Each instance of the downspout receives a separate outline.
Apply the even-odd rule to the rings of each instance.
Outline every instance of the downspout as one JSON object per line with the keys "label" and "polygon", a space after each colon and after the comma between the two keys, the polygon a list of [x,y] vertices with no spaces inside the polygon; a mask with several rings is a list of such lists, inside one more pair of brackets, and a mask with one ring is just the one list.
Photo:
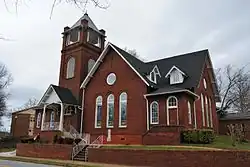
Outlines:
{"label": "downspout", "polygon": [[84,99],[85,91],[85,87],[83,90],[82,102],[82,106],[81,119],[80,131],[81,137],[83,133],[83,117],[84,103]]}

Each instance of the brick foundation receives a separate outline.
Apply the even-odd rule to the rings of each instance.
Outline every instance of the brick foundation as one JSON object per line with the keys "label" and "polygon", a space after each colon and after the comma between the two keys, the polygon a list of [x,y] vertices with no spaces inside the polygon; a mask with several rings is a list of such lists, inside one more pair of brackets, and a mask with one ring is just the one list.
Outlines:
{"label": "brick foundation", "polygon": [[41,158],[58,159],[65,160],[69,160],[71,159],[72,147],[71,145],[50,144],[29,144],[20,143],[18,144],[17,145],[16,154],[17,156],[30,157]]}
{"label": "brick foundation", "polygon": [[103,148],[99,149],[89,149],[89,156],[88,158],[90,162],[104,163],[125,165],[140,166],[164,167],[168,166],[177,167],[237,167],[250,167],[250,152],[248,151],[205,151],[173,151],[167,150],[169,151],[158,150],[160,151],[152,150],[138,150],[116,149],[106,149]]}

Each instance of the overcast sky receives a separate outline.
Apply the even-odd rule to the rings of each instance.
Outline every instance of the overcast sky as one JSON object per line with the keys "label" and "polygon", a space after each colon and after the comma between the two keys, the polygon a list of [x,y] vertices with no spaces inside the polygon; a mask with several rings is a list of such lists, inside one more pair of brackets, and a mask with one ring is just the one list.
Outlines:
{"label": "overcast sky", "polygon": [[[89,3],[87,12],[98,28],[106,30],[107,40],[123,48],[126,47],[137,50],[142,58],[149,60],[153,60],[202,49],[209,49],[213,64],[215,68],[222,67],[229,63],[236,66],[240,66],[250,62],[250,1],[246,0],[190,0],[186,1],[182,0],[110,0],[111,6],[106,10],[96,8]],[[51,20],[50,15],[52,0],[29,0],[24,4],[20,4],[17,14],[14,6],[9,1],[7,10],[4,4],[4,0],[0,0],[0,34],[12,40],[10,41],[0,41],[0,61],[8,67],[13,76],[14,81],[10,88],[11,94],[9,102],[9,107],[17,107],[21,105],[31,97],[40,98],[47,88],[49,84],[58,84],[60,58],[60,54],[62,43],[62,31],[65,26],[72,26],[84,13],[74,6],[64,3],[55,7]]]}

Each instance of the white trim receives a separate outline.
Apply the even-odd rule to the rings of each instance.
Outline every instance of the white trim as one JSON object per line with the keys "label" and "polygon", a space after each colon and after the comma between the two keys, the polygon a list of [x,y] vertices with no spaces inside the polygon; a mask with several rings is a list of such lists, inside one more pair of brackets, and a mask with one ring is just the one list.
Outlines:
{"label": "white trim", "polygon": [[109,94],[107,98],[107,103],[106,101],[107,106],[107,110],[106,121],[106,127],[109,128],[114,128],[114,125],[115,118],[113,118],[113,125],[113,126],[109,126],[108,124],[109,120],[109,105],[108,107],[109,103],[109,100],[108,100],[110,96],[113,96],[113,105],[114,111],[113,109],[114,114],[113,112],[113,117],[115,116],[115,106],[114,101],[115,103],[115,98],[114,94]]}
{"label": "white trim", "polygon": [[[103,99],[101,95],[100,95],[96,97],[95,106],[95,128],[101,128],[101,124],[100,126],[97,126],[97,119],[98,115],[97,108],[98,104],[101,104],[101,108],[102,106],[101,111],[102,113],[103,103]],[[101,103],[98,103],[98,98],[101,98]]]}
{"label": "white trim", "polygon": [[148,100],[144,95],[144,97],[146,100],[146,113],[147,111],[146,116],[147,121],[146,122],[147,126],[147,130],[149,130],[149,105]]}
{"label": "white trim", "polygon": [[194,117],[195,129],[197,129],[197,118],[196,113],[197,115],[196,110],[196,103],[195,105],[196,101],[195,99],[193,103],[194,113]]}
{"label": "white trim", "polygon": [[200,97],[196,94],[186,89],[182,89],[184,90],[170,91],[169,91],[157,93],[146,94],[143,96],[147,96],[145,97],[150,96],[160,95],[167,94],[178,93],[182,92],[186,92],[190,94],[195,96],[195,97],[199,98]]}
{"label": "white trim", "polygon": [[211,98],[209,98],[209,104],[210,118],[210,127],[213,128],[213,119],[212,106]]}
{"label": "white trim", "polygon": [[82,83],[80,88],[85,88],[88,83],[93,75],[95,73],[103,59],[106,55],[108,51],[109,48],[112,48],[115,52],[119,53],[118,54],[129,66],[144,82],[148,87],[149,85],[149,83],[139,74],[127,60],[123,57],[121,53],[116,50],[112,45],[113,44],[109,43],[107,45],[99,57],[95,64]]}
{"label": "white trim", "polygon": [[202,119],[202,126],[203,126],[207,125],[205,123],[205,117],[204,104],[204,97],[202,93],[201,94],[201,105]]}
{"label": "white trim", "polygon": [[81,122],[80,131],[81,137],[83,133],[82,134],[83,130],[83,116],[84,112],[83,114],[84,110],[84,106],[85,94],[85,89],[83,89],[82,103],[82,107],[81,118]]}
{"label": "white trim", "polygon": [[[159,69],[157,65],[155,65],[153,69],[152,69],[148,78],[150,81],[156,84],[157,82],[157,74],[160,78],[161,76]],[[152,78],[152,75],[154,75],[154,80],[150,79]],[[155,71],[156,68],[156,73]]]}
{"label": "white trim", "polygon": [[60,117],[59,130],[62,131],[64,130],[63,126],[64,118],[64,108],[63,103],[60,104],[61,108]]}
{"label": "white trim", "polygon": [[171,72],[175,69],[179,71],[182,75],[186,76],[186,74],[180,70],[180,69],[175,66],[173,66],[165,76],[165,78],[169,77],[167,76],[170,75]]}
{"label": "white trim", "polygon": [[38,107],[41,103],[42,105],[42,100],[47,96],[48,97],[52,94],[48,94],[49,90],[52,89],[52,91],[53,91],[57,94],[58,98],[60,101],[58,102],[54,102],[57,103],[62,103],[62,102],[58,95],[54,89],[52,85],[51,84],[43,95],[42,97],[39,101],[37,105]]}
{"label": "white trim", "polygon": [[187,105],[188,103],[188,123],[191,124],[192,124],[192,111],[190,102],[189,99]]}
{"label": "white trim", "polygon": [[206,116],[206,120],[207,124],[206,124],[208,128],[210,126],[210,122],[209,119],[210,121],[209,117],[210,113],[209,115],[209,110],[208,99],[206,95],[205,98],[205,104]]}
{"label": "white trim", "polygon": [[[177,116],[177,125],[179,125],[179,120],[178,105],[178,99],[174,96],[169,96],[166,101],[167,105],[167,125],[170,125],[170,118],[169,109],[175,109],[176,108],[177,112],[176,110],[177,114],[176,112]],[[176,106],[169,106],[169,99],[171,98],[175,98],[176,102]]]}
{"label": "white trim", "polygon": [[[159,103],[157,101],[153,101],[152,103],[151,101],[150,108],[150,124],[155,125],[155,124],[159,124]],[[158,114],[157,122],[153,122],[152,119],[152,106],[153,104],[157,104],[157,116]]]}
{"label": "white trim", "polygon": [[[119,128],[126,128],[127,126],[127,108],[128,100],[128,96],[126,92],[122,92],[119,97]],[[125,94],[126,95],[126,125],[121,125],[121,103],[124,102],[125,102],[125,99],[123,102],[121,99],[121,95],[122,95]]]}

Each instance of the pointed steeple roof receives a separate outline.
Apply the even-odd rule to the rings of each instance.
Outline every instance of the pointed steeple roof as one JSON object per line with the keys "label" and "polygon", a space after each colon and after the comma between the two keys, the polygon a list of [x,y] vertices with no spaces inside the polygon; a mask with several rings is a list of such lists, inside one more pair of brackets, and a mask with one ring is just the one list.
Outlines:
{"label": "pointed steeple roof", "polygon": [[81,21],[85,19],[86,20],[88,21],[88,27],[89,27],[94,30],[98,32],[99,32],[98,28],[96,26],[89,16],[88,15],[89,14],[85,13],[70,29],[72,29],[81,25]]}

